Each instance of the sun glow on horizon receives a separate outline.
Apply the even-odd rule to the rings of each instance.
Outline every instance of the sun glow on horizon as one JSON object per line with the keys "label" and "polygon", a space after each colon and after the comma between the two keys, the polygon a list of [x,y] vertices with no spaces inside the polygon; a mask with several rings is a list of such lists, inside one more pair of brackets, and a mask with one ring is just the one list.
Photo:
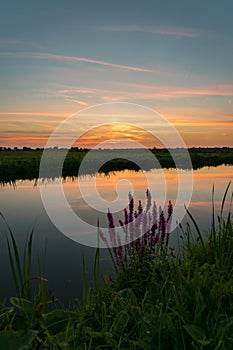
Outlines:
{"label": "sun glow on horizon", "polygon": [[[53,130],[62,122],[66,119],[68,113],[22,112],[0,112],[1,129],[0,142],[0,147],[21,147],[25,146],[32,147],[44,147]],[[174,115],[170,119],[172,124],[178,131],[183,138],[188,147],[199,146],[210,147],[221,146],[232,146],[233,132],[233,120],[200,120],[196,121],[191,118],[182,119]],[[101,142],[113,139],[119,139],[132,140],[141,143],[147,147],[162,147],[161,142],[152,135],[144,130],[137,127],[130,123],[117,123],[107,124],[107,123],[99,127],[92,128],[89,132],[85,133],[75,142],[75,146],[91,148]],[[120,148],[124,148],[125,142],[119,141]],[[65,134],[61,141],[64,142],[65,138]],[[160,127],[157,123],[155,127]],[[158,132],[162,133],[162,129]]]}

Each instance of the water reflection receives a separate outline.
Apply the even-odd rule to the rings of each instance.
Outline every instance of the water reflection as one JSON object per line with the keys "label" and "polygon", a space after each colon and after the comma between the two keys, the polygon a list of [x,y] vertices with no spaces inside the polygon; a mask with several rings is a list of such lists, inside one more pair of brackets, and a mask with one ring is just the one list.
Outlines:
{"label": "water reflection", "polygon": [[[48,241],[48,247],[44,265],[44,274],[49,280],[50,289],[54,291],[55,295],[63,301],[67,301],[80,296],[82,291],[82,256],[84,256],[87,267],[88,278],[91,279],[93,275],[93,265],[95,249],[77,244],[60,233],[48,218],[41,201],[39,187],[35,185],[35,181],[17,181],[15,186],[8,185],[0,188],[0,211],[6,218],[19,243],[21,250],[26,236],[33,227],[35,236],[33,249],[34,257],[34,269],[35,275],[37,270],[37,256],[40,255],[42,261],[46,237]],[[224,191],[229,181],[233,179],[233,166],[221,166],[217,167],[207,167],[194,171],[194,187],[190,209],[202,229],[207,230],[211,222],[212,198],[212,186],[215,185],[215,200],[216,210],[220,208]],[[121,198],[122,206],[127,199],[128,188],[133,188],[135,200],[144,199],[147,185],[144,172],[125,171],[109,173],[108,175],[100,174],[96,175],[96,187],[100,196],[110,203],[117,198],[117,183],[121,182],[122,190],[126,196]],[[82,181],[82,186],[89,188],[94,178],[90,176],[83,176],[79,178],[66,178],[63,182],[63,188],[69,204],[75,212],[84,220],[95,226],[99,217],[102,223],[106,223],[106,207],[101,207],[102,213],[95,209],[89,209],[79,189],[79,185]],[[5,283],[0,290],[0,302],[14,293],[13,283],[8,261],[5,235],[8,229],[2,220],[0,221],[1,279]],[[153,175],[155,187],[159,186],[164,175],[167,188],[166,200],[176,201],[178,187],[178,177],[175,169],[164,169],[164,174],[159,173],[157,169],[149,171]],[[101,269],[110,273],[112,268],[107,252],[104,248],[101,252]],[[56,180],[40,184],[40,186],[52,186],[56,192]],[[177,234],[173,231],[171,243],[177,245]],[[230,202],[230,193],[226,201],[226,212],[229,208]],[[79,234],[96,234],[94,227],[92,232],[79,232]],[[121,218],[123,213],[117,212],[116,217]],[[157,201],[159,205],[161,199],[158,192]],[[185,177],[188,173],[184,170],[181,176]],[[187,222],[187,216],[182,222]],[[92,195],[87,191],[87,196]]]}

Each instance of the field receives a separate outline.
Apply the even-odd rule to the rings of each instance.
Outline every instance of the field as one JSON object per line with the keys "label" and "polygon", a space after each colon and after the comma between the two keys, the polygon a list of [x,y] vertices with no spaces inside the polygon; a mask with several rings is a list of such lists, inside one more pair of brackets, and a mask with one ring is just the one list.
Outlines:
{"label": "field", "polygon": [[[40,161],[43,149],[33,150],[6,150],[2,149],[0,152],[0,183],[14,182],[18,179],[34,179],[38,178],[39,174]],[[119,156],[119,151],[109,150],[98,150],[94,151],[86,165],[84,171],[87,173],[92,173],[95,166],[102,172],[107,173],[112,171],[128,169],[135,170],[139,170],[141,166],[145,170],[149,170],[151,166],[151,161],[145,157],[144,152],[140,149],[136,150],[120,150],[121,158]],[[193,169],[200,168],[204,166],[217,166],[223,164],[233,165],[233,148],[192,148],[188,150],[192,161]],[[70,176],[77,176],[81,162],[88,152],[88,149],[71,149],[66,156],[62,173],[63,177]],[[170,155],[168,150],[164,149],[152,149],[151,151],[157,159],[163,168],[171,168],[175,167],[174,162]],[[48,177],[57,177],[57,160],[65,151],[61,149],[52,149],[48,152],[50,155],[48,168],[51,172],[50,174],[48,170]],[[191,167],[183,158],[182,149],[175,149],[178,161],[178,167],[185,169]],[[126,159],[132,156],[139,161],[140,166]],[[98,165],[102,162],[103,165],[99,169]],[[108,161],[109,158],[113,160]]]}

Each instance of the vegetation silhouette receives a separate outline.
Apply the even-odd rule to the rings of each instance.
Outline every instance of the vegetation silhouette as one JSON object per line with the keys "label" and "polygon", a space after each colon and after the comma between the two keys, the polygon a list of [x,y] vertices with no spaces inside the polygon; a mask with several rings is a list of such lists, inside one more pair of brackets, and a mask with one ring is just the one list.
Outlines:
{"label": "vegetation silhouette", "polygon": [[[15,147],[12,149],[10,148],[0,147],[0,184],[10,183],[14,184],[17,179],[30,180],[38,179],[39,175],[40,161],[44,148],[38,148],[34,149],[25,146],[21,149]],[[149,170],[155,167],[145,156],[145,151],[142,149],[121,149],[121,158],[119,158],[119,150],[109,149],[100,149],[92,151],[91,157],[85,166],[85,170],[86,174],[91,174],[96,166],[99,172],[107,174],[112,171],[125,170],[129,170],[140,171],[140,166],[127,159],[129,152],[135,155],[141,165],[143,170]],[[192,164],[193,169],[197,169],[206,166],[233,165],[233,148],[225,147],[220,148],[188,148]],[[64,153],[67,153],[63,166],[62,175],[65,178],[69,176],[73,177],[78,176],[81,163],[85,156],[90,150],[86,148],[82,148],[74,147],[68,150],[64,148],[53,147],[47,150],[51,155],[49,162],[49,169],[54,171],[54,178],[56,174],[57,159]],[[176,168],[174,161],[168,149],[154,148],[150,150],[157,160],[157,167],[169,168]],[[179,167],[187,170],[190,166],[184,158],[183,148],[172,149],[173,154],[175,153],[179,163]],[[53,171],[50,175],[48,171],[48,177],[53,177]],[[99,169],[98,164],[103,164]]]}

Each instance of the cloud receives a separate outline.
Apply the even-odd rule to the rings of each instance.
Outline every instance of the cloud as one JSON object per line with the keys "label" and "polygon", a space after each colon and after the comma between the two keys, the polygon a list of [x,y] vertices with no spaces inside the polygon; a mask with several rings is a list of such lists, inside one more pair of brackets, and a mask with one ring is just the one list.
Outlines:
{"label": "cloud", "polygon": [[[135,99],[166,99],[179,98],[201,96],[233,96],[233,84],[214,85],[203,88],[187,88],[178,86],[160,85],[153,84],[153,85],[138,84],[130,83],[119,83],[115,85],[121,87],[122,94],[126,99],[127,95],[129,97],[135,97]],[[123,92],[123,89],[127,89],[128,92]]]}
{"label": "cloud", "polygon": [[165,100],[170,100],[195,97],[217,96],[228,97],[233,96],[233,85],[213,85],[202,88],[190,88],[175,86],[153,84],[149,85],[143,84],[111,82],[109,89],[105,88],[94,88],[78,86],[64,86],[54,91],[50,91],[46,90],[46,93],[49,93],[55,96],[59,96],[71,101],[84,105],[89,105],[102,102],[126,101],[130,101]]}
{"label": "cloud", "polygon": [[67,113],[60,113],[42,112],[29,112],[15,111],[9,112],[11,111],[0,111],[0,115],[7,115],[12,116],[10,115],[30,116],[35,116],[56,117],[67,117]]}
{"label": "cloud", "polygon": [[202,121],[196,120],[198,121],[190,121],[184,120],[186,121],[179,120],[177,120],[173,122],[173,125],[180,126],[185,126],[192,127],[199,126],[204,127],[202,126],[210,127],[208,126],[218,127],[223,126],[221,127],[228,126],[233,127],[233,120],[228,120],[230,121],[224,120],[214,120]]}
{"label": "cloud", "polygon": [[94,59],[81,57],[71,56],[60,55],[48,53],[42,53],[36,52],[38,53],[28,52],[2,52],[0,55],[1,56],[20,58],[39,59],[52,60],[56,61],[71,62],[81,62],[100,65],[119,69],[131,71],[142,72],[151,73],[155,71],[150,69],[140,67],[132,66],[117,64],[105,61],[96,60]]}
{"label": "cloud", "polygon": [[105,26],[101,28],[103,30],[121,32],[140,32],[156,34],[163,35],[181,37],[185,37],[192,38],[196,37],[200,35],[200,30],[198,29],[191,28],[175,27],[153,26],[128,25],[116,25],[114,26]]}
{"label": "cloud", "polygon": [[83,101],[79,100],[76,99],[71,97],[67,97],[66,99],[71,102],[73,102],[84,106],[88,106],[89,104]]}

